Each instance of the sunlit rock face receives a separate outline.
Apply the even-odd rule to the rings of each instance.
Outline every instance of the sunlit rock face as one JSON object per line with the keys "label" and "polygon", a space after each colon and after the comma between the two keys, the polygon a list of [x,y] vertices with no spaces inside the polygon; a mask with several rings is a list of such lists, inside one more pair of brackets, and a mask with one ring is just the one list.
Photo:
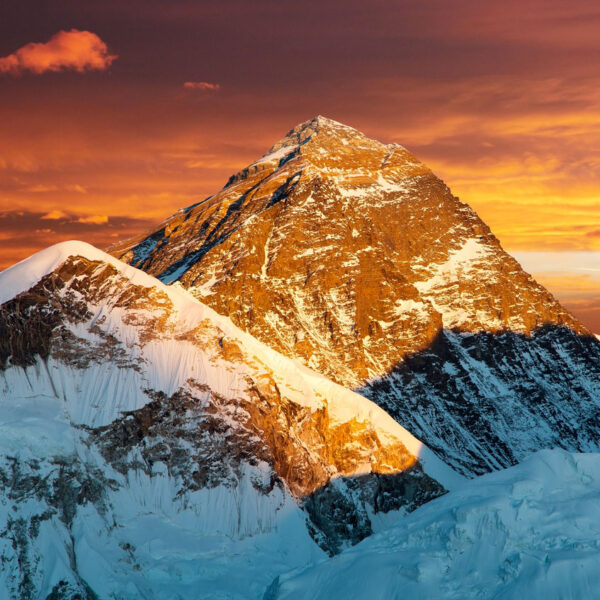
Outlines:
{"label": "sunlit rock face", "polygon": [[3,492],[0,498],[0,598],[163,598],[176,593],[179,598],[198,598],[225,591],[233,598],[260,598],[271,578],[286,569],[301,567],[360,541],[390,518],[397,517],[442,494],[460,480],[421,443],[372,402],[291,361],[251,337],[178,286],[169,286],[83,243],[71,242],[52,247],[0,274],[0,476]]}
{"label": "sunlit rock face", "polygon": [[445,460],[464,473],[473,474],[512,464],[529,451],[557,444],[574,451],[597,448],[600,431],[591,416],[600,406],[600,347],[584,327],[518,265],[472,209],[452,195],[447,186],[402,146],[381,144],[344,125],[320,116],[296,127],[261,158],[232,177],[219,193],[170,217],[152,234],[114,246],[110,253],[170,283],[178,281],[195,296],[271,347],[370,397],[430,445]]}

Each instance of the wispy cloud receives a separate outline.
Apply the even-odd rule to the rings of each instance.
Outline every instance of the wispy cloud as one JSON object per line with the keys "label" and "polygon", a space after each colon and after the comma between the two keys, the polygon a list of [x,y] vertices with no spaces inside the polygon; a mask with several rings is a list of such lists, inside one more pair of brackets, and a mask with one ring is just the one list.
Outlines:
{"label": "wispy cloud", "polygon": [[[563,274],[568,273],[572,274],[580,271],[591,272],[600,272],[600,251],[563,251],[559,252],[531,251],[515,251],[511,253],[524,267],[528,272],[539,273],[554,274],[559,273]],[[600,278],[597,278],[596,287],[600,290]]]}
{"label": "wispy cloud", "polygon": [[45,214],[40,217],[43,220],[54,220],[65,219],[69,217],[69,215],[63,211],[61,210],[53,210]]}
{"label": "wispy cloud", "polygon": [[570,251],[554,252],[532,251],[520,251],[512,253],[526,270],[551,291],[564,305],[569,310],[594,332],[600,333],[600,267],[600,251]]}
{"label": "wispy cloud", "polygon": [[73,184],[62,187],[52,184],[37,184],[21,188],[20,191],[28,193],[45,193],[58,192],[63,190],[68,192],[81,193],[87,193],[87,189],[79,184]]}
{"label": "wispy cloud", "polygon": [[82,193],[87,193],[87,189],[85,187],[78,184],[73,184],[65,187],[66,190],[71,192]]}
{"label": "wispy cloud", "polygon": [[0,270],[11,265],[38,250],[60,241],[71,239],[82,239],[100,248],[104,248],[118,239],[126,239],[150,227],[152,220],[119,215],[87,215],[68,213],[56,209],[48,213],[20,210],[14,211],[0,211]]}
{"label": "wispy cloud", "polygon": [[0,72],[15,75],[28,71],[38,74],[50,71],[73,70],[80,72],[92,70],[106,70],[118,56],[109,53],[107,46],[97,35],[91,32],[73,29],[69,31],[60,31],[50,38],[49,42],[41,43],[29,43],[7,56],[0,58]]}
{"label": "wispy cloud", "polygon": [[55,192],[59,190],[58,186],[55,185],[38,184],[30,186],[21,189],[21,191],[29,193],[42,193]]}
{"label": "wispy cloud", "polygon": [[106,215],[83,215],[79,216],[67,213],[58,209],[56,209],[44,214],[39,217],[42,220],[59,220],[74,223],[101,225],[109,222],[109,217]]}
{"label": "wispy cloud", "polygon": [[220,84],[216,83],[212,83],[203,81],[187,81],[182,85],[186,89],[190,89],[199,91],[210,92],[215,92],[220,90]]}
{"label": "wispy cloud", "polygon": [[91,216],[79,217],[76,222],[86,224],[99,224],[97,225],[108,223],[108,215],[89,215]]}

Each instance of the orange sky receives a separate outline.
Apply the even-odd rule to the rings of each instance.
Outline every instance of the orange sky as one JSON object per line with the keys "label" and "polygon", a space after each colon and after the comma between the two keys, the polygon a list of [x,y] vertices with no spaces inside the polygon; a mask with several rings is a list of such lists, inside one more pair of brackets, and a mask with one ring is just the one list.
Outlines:
{"label": "orange sky", "polygon": [[[147,228],[167,215],[218,190],[230,174],[254,160],[294,125],[319,113],[347,123],[378,139],[402,143],[433,168],[460,198],[470,203],[512,253],[592,328],[600,332],[600,276],[593,270],[583,271],[581,256],[591,270],[600,245],[600,7],[595,2],[436,0],[423,3],[349,0],[294,3],[186,0],[85,3],[74,1],[22,1],[3,8],[0,32],[0,269],[40,248],[63,239],[82,238],[101,247]],[[557,251],[564,259],[557,270]]]}

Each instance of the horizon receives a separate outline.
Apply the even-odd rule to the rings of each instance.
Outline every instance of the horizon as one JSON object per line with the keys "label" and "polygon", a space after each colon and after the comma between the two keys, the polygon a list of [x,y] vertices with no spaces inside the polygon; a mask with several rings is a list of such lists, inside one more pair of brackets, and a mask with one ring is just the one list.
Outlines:
{"label": "horizon", "polygon": [[291,128],[319,113],[346,124],[383,143],[401,143],[434,171],[460,199],[474,208],[509,252],[589,328],[600,333],[600,198],[598,193],[600,152],[595,140],[600,119],[598,76],[600,8],[588,1],[566,6],[559,2],[485,4],[463,0],[460,12],[438,0],[427,6],[328,2],[298,8],[264,0],[252,6],[232,0],[215,7],[209,2],[132,3],[125,7],[114,1],[83,7],[71,0],[52,3],[25,2],[4,9],[0,54],[0,270],[43,248],[65,239],[83,239],[103,249],[115,242],[143,232],[178,210],[217,192],[231,175],[261,156]]}

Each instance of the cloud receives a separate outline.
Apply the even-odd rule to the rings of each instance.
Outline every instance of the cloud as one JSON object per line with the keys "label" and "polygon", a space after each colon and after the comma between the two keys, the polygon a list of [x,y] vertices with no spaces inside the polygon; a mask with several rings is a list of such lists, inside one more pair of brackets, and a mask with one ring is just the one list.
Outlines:
{"label": "cloud", "polygon": [[68,214],[60,210],[53,210],[41,216],[40,219],[45,220],[56,220],[68,218],[69,216]]}
{"label": "cloud", "polygon": [[523,267],[556,296],[561,303],[592,331],[600,334],[600,268],[600,251],[570,251],[554,252],[532,251],[520,251],[512,253]]}
{"label": "cloud", "polygon": [[78,184],[72,184],[74,185],[69,185],[65,187],[66,192],[67,191],[79,193],[87,193],[87,189],[85,187]]}
{"label": "cloud", "polygon": [[186,81],[183,85],[184,88],[189,89],[208,92],[215,92],[220,90],[220,84],[216,83],[212,83],[201,81],[197,82],[193,81]]}
{"label": "cloud", "polygon": [[55,192],[59,190],[58,186],[52,185],[39,184],[33,185],[28,187],[22,188],[22,191],[30,193],[40,193]]}
{"label": "cloud", "polygon": [[76,223],[96,225],[101,225],[109,222],[109,217],[106,215],[90,215],[77,217],[77,215],[69,214],[61,210],[56,210],[56,209],[40,216],[40,220],[66,220],[71,223]]}
{"label": "cloud", "polygon": [[91,32],[73,29],[69,31],[60,31],[53,36],[45,43],[29,43],[7,56],[0,58],[0,72],[15,75],[28,71],[38,74],[50,71],[73,70],[80,72],[92,70],[106,70],[118,56],[109,53],[107,46],[97,35]]}
{"label": "cloud", "polygon": [[89,215],[91,216],[82,217],[78,218],[76,222],[86,224],[101,224],[108,223],[108,215]]}
{"label": "cloud", "polygon": [[78,184],[67,185],[62,188],[56,185],[37,184],[21,188],[20,191],[30,193],[41,193],[58,192],[62,189],[67,192],[82,193],[87,193],[87,189],[84,187]]}
{"label": "cloud", "polygon": [[0,211],[0,270],[7,267],[41,249],[57,242],[72,239],[82,239],[100,248],[104,248],[114,243],[116,239],[127,239],[151,227],[155,221],[150,219],[116,215],[100,217],[99,222],[83,215],[63,213],[57,210],[50,213],[52,220],[48,219],[42,211]]}
{"label": "cloud", "polygon": [[567,277],[574,278],[581,282],[587,282],[593,285],[600,296],[600,251],[517,251],[511,253],[527,271],[547,279],[552,278],[558,282],[561,278],[565,281],[564,285],[553,284],[553,288],[568,289],[574,284]]}

